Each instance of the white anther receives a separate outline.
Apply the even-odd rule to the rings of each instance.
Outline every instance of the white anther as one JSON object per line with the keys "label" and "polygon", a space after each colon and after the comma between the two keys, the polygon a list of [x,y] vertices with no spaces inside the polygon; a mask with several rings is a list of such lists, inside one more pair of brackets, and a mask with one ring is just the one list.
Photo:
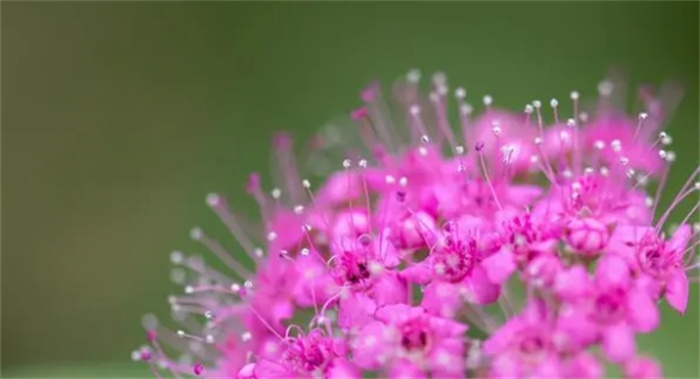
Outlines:
{"label": "white anther", "polygon": [[185,336],[185,332],[182,330],[178,330],[177,333],[178,337],[183,337]]}
{"label": "white anther", "polygon": [[362,168],[366,168],[368,163],[366,159],[361,159],[360,161],[359,159],[358,166]]}
{"label": "white anther", "polygon": [[624,166],[627,166],[629,163],[629,158],[624,156],[623,156],[619,158],[620,163]]}
{"label": "white anther", "polygon": [[302,186],[307,189],[311,188],[310,187],[310,183],[309,180],[304,179],[303,181],[302,179]]}
{"label": "white anther", "polygon": [[541,101],[537,100],[535,100],[532,102],[532,106],[537,109],[541,108]]}
{"label": "white anther", "polygon": [[581,112],[579,115],[579,120],[584,123],[588,121],[589,117],[588,113],[584,112]]}
{"label": "white anther", "polygon": [[591,167],[586,167],[584,170],[584,174],[589,175],[593,174],[594,173],[594,169]]}
{"label": "white anther", "polygon": [[299,214],[303,213],[304,209],[304,207],[302,205],[298,205],[294,207],[294,212],[295,214]]}
{"label": "white anther", "polygon": [[526,114],[530,114],[533,113],[534,109],[532,105],[528,104],[526,104],[524,110],[524,111]]}
{"label": "white anther", "polygon": [[273,231],[272,231],[267,234],[267,240],[270,242],[275,241],[277,238],[277,234]]}
{"label": "white anther", "polygon": [[429,143],[430,141],[429,137],[426,135],[422,135],[421,138],[421,142],[424,143]]}
{"label": "white anther", "polygon": [[411,69],[407,74],[407,80],[411,83],[418,83],[420,80],[421,74],[420,70],[416,69]]}
{"label": "white anther", "polygon": [[303,248],[300,250],[300,254],[303,256],[308,256],[310,254],[310,250],[307,248]]}
{"label": "white anther", "polygon": [[206,196],[206,204],[210,206],[211,207],[215,207],[221,204],[221,200],[220,196],[214,193],[211,193]]}
{"label": "white anther", "polygon": [[281,195],[281,189],[277,188],[274,188],[271,192],[271,196],[276,200],[280,199]]}
{"label": "white anther", "polygon": [[536,137],[534,140],[534,144],[536,145],[540,145],[544,142],[543,141],[541,137]]}
{"label": "white anther", "polygon": [[569,139],[569,135],[568,132],[564,131],[561,131],[559,134],[559,136],[560,140],[565,141],[567,141]]}
{"label": "white anther", "polygon": [[602,167],[601,166],[600,171],[601,176],[606,177],[609,175],[609,169],[606,167]]}
{"label": "white anther", "polygon": [[235,283],[234,283],[230,286],[231,290],[235,293],[237,293],[241,290],[241,286],[239,284]]}
{"label": "white anther", "polygon": [[668,151],[666,155],[666,161],[670,163],[675,161],[676,159],[676,153],[673,151]]}
{"label": "white anther", "polygon": [[170,259],[171,263],[176,264],[181,264],[184,260],[184,254],[180,251],[172,251],[170,255]]}
{"label": "white anther", "polygon": [[244,283],[244,287],[247,289],[252,289],[253,287],[253,283],[250,281],[245,281]]}
{"label": "white anther", "polygon": [[187,285],[184,290],[186,294],[190,294],[194,292],[194,288],[190,285]]}
{"label": "white anther", "polygon": [[473,107],[469,104],[462,104],[459,109],[461,114],[466,116],[471,114],[473,110]]}
{"label": "white anther", "polygon": [[255,248],[254,251],[254,253],[257,257],[262,258],[264,256],[264,252],[262,248]]}
{"label": "white anther", "polygon": [[614,86],[613,83],[607,80],[603,80],[605,81],[601,81],[598,85],[598,91],[600,95],[606,97],[611,95],[613,91]]}
{"label": "white anther", "polygon": [[408,183],[408,179],[405,177],[401,177],[399,180],[399,185],[402,187],[406,187]]}
{"label": "white anther", "polygon": [[648,116],[648,114],[644,112],[640,112],[642,113],[639,113],[639,119],[641,120],[645,120]]}
{"label": "white anther", "polygon": [[594,142],[594,148],[598,150],[603,150],[605,148],[605,144],[604,141],[600,140],[598,140]]}
{"label": "white anther", "polygon": [[466,96],[466,91],[464,88],[460,87],[458,87],[455,91],[455,95],[458,99],[463,100]]}
{"label": "white anther", "polygon": [[493,99],[492,96],[488,95],[485,95],[483,98],[483,103],[485,106],[489,106],[493,103]]}
{"label": "white anther", "polygon": [[558,100],[554,98],[550,100],[550,105],[552,108],[556,108],[558,105]]}
{"label": "white anther", "polygon": [[252,334],[249,332],[245,332],[241,334],[241,340],[244,342],[246,342],[252,339]]}
{"label": "white anther", "polygon": [[570,94],[570,98],[573,100],[578,100],[579,98],[579,93],[576,91],[572,91]]}
{"label": "white anther", "polygon": [[494,126],[492,126],[492,131],[495,136],[500,136],[500,135],[502,131],[500,127],[497,122],[494,122]]}
{"label": "white anther", "polygon": [[394,184],[396,182],[395,177],[391,175],[387,175],[385,178],[385,182],[388,184]]}
{"label": "white anther", "polygon": [[197,227],[191,229],[190,234],[191,239],[196,240],[200,240],[203,236],[203,232],[201,228]]}
{"label": "white anther", "polygon": [[700,190],[700,181],[694,183],[694,187],[696,190]]}
{"label": "white anther", "polygon": [[205,338],[206,343],[209,344],[213,344],[215,341],[213,335],[207,335]]}
{"label": "white anther", "polygon": [[573,118],[569,118],[566,123],[568,127],[574,127],[576,126],[576,122]]}
{"label": "white anther", "polygon": [[459,155],[460,155],[464,154],[464,146],[459,145],[455,147],[455,153]]}
{"label": "white anther", "polygon": [[645,206],[649,208],[650,208],[654,205],[653,204],[654,201],[652,197],[647,196],[645,199]]}
{"label": "white anther", "polygon": [[351,167],[351,161],[349,159],[345,159],[344,161],[343,159],[342,166],[347,169]]}
{"label": "white anther", "polygon": [[420,112],[421,110],[419,105],[412,105],[411,107],[410,105],[409,111],[413,116],[417,116]]}

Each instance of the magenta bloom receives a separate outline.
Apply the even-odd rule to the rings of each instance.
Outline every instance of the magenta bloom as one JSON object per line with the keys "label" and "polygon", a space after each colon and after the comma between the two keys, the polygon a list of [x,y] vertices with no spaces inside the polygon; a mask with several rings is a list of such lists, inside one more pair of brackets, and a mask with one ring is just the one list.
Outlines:
{"label": "magenta bloom", "polygon": [[[669,149],[673,139],[661,130],[668,110],[646,90],[643,94],[644,110],[630,118],[612,104],[613,82],[601,82],[597,108],[584,108],[577,92],[571,92],[571,114],[564,114],[555,98],[545,105],[535,99],[520,113],[494,109],[492,96],[483,96],[484,110],[476,116],[463,88],[456,88],[452,97],[444,74],[434,74],[428,94],[420,91],[420,72],[413,70],[395,85],[392,99],[386,99],[376,81],[360,92],[361,107],[349,112],[348,127],[327,129],[315,136],[304,152],[311,162],[297,164],[291,137],[283,132],[273,137],[277,186],[265,189],[260,175],[252,174],[244,187],[261,213],[257,226],[234,212],[221,194],[208,194],[206,202],[241,246],[228,248],[198,227],[190,233],[208,257],[172,252],[172,278],[185,292],[168,298],[174,318],[181,326],[171,329],[151,315],[144,318],[148,343],[132,352],[132,359],[147,363],[155,376],[254,379],[387,377],[392,378],[603,378],[607,363],[616,364],[629,379],[661,377],[661,364],[637,352],[636,335],[654,331],[660,323],[660,298],[681,313],[686,310],[691,281],[696,280],[700,224],[687,224],[700,206],[696,203],[677,228],[669,230],[671,212],[700,188],[697,169],[667,208],[658,204],[676,154]],[[645,187],[654,180],[658,182],[653,193]],[[302,177],[301,173],[315,173],[313,181]]]}

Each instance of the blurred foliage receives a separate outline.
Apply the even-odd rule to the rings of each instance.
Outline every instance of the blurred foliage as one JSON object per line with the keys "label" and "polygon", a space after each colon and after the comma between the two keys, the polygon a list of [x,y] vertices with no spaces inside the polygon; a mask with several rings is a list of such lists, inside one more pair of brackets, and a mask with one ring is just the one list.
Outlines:
{"label": "blurred foliage", "polygon": [[[266,170],[269,139],[273,130],[286,129],[303,139],[327,121],[358,105],[357,92],[373,77],[389,81],[413,67],[448,72],[451,83],[465,85],[472,100],[491,93],[498,105],[518,110],[535,98],[565,97],[573,89],[594,97],[597,83],[611,66],[623,68],[633,84],[676,78],[686,85],[686,98],[669,127],[679,156],[666,193],[671,196],[698,162],[698,3],[604,2],[387,3],[117,2],[2,2],[2,169],[3,173],[2,306],[2,366],[5,375],[44,376],[144,376],[148,372],[127,362],[132,349],[145,341],[139,322],[142,313],[152,311],[167,319],[167,294],[179,290],[169,282],[168,252],[174,249],[198,249],[188,239],[188,229],[198,223],[233,247],[234,243],[203,202],[206,192],[217,189],[229,194],[236,209],[254,211],[241,189],[249,170]],[[698,377],[698,290],[694,285],[691,304],[685,318],[673,313],[664,304],[663,325],[655,334],[640,338],[641,349],[662,359],[668,376]],[[124,363],[127,367],[99,366],[98,362]],[[62,370],[56,367],[87,364]]]}

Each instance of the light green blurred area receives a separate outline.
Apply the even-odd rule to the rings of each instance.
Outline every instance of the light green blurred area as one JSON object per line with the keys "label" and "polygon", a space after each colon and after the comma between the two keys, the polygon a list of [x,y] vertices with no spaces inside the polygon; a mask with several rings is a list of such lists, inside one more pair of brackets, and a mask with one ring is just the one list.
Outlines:
{"label": "light green blurred area", "polygon": [[[148,311],[168,319],[166,296],[180,290],[169,281],[168,253],[176,248],[195,253],[199,249],[188,240],[188,228],[198,224],[235,246],[204,203],[204,194],[215,189],[228,194],[237,210],[254,211],[241,186],[251,169],[265,171],[269,161],[268,143],[273,130],[287,129],[302,140],[327,121],[358,105],[357,92],[371,78],[389,81],[413,67],[448,72],[450,82],[466,86],[473,103],[486,93],[493,95],[497,105],[518,110],[534,99],[565,98],[572,88],[591,98],[598,82],[611,66],[625,69],[633,85],[675,78],[684,84],[687,96],[669,126],[679,158],[673,170],[667,195],[673,195],[698,162],[698,3],[594,3],[294,3],[2,3],[2,368],[4,376],[124,377],[149,375],[145,368],[129,361],[131,350],[146,341],[139,318]],[[694,285],[688,312],[683,318],[663,306],[663,326],[653,334],[639,338],[640,349],[663,360],[668,377],[698,377],[698,287]]]}

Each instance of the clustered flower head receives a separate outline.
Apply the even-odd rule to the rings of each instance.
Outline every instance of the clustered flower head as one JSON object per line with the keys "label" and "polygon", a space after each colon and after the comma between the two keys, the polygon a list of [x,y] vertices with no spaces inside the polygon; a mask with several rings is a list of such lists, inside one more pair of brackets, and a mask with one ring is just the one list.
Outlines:
{"label": "clustered flower head", "polygon": [[656,330],[664,302],[682,314],[686,309],[700,235],[700,225],[689,222],[700,204],[696,204],[679,224],[668,225],[671,212],[700,188],[697,169],[665,209],[658,204],[675,154],[670,148],[673,139],[661,129],[677,98],[673,90],[662,90],[657,97],[645,88],[641,93],[644,111],[630,118],[614,106],[615,84],[607,80],[598,85],[599,100],[585,113],[577,92],[571,92],[571,118],[565,118],[557,100],[530,102],[521,114],[498,110],[490,96],[483,97],[484,111],[476,117],[462,87],[451,91],[443,74],[434,75],[425,96],[417,69],[396,84],[392,102],[387,102],[375,82],[361,92],[362,107],[350,113],[350,125],[318,135],[307,150],[316,165],[334,153],[339,159],[329,161],[336,168],[316,184],[299,175],[291,138],[283,133],[274,138],[275,167],[284,185],[265,192],[258,174],[252,174],[245,188],[259,207],[263,225],[252,230],[219,193],[207,195],[206,201],[241,245],[231,252],[197,227],[190,236],[219,259],[215,266],[198,256],[172,252],[173,280],[184,285],[184,294],[169,298],[179,330],[168,329],[151,315],[143,318],[149,344],[135,351],[132,359],[148,363],[156,376],[256,379],[283,378],[459,378],[472,377],[601,378],[607,363],[617,364],[629,378],[661,377],[660,363],[636,350],[635,336]]}

